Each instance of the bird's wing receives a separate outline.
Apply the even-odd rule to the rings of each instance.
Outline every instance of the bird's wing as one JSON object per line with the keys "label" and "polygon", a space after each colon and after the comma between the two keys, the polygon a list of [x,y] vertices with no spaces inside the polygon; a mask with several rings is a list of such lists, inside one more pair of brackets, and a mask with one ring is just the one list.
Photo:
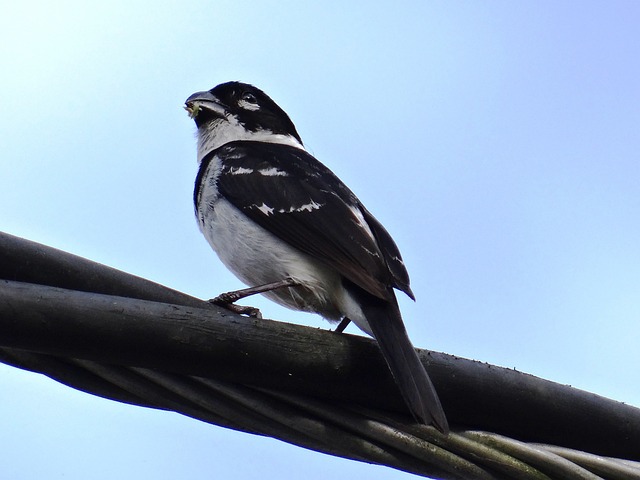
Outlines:
{"label": "bird's wing", "polygon": [[400,288],[412,296],[407,273],[395,244],[382,225],[362,206],[357,198],[330,170],[305,151],[295,147],[279,144],[245,141],[229,142],[204,158],[200,168],[203,172],[212,158],[217,157],[221,164],[217,184],[220,194],[251,219],[287,243],[335,268],[342,275],[371,294],[387,301],[392,293],[390,286]]}

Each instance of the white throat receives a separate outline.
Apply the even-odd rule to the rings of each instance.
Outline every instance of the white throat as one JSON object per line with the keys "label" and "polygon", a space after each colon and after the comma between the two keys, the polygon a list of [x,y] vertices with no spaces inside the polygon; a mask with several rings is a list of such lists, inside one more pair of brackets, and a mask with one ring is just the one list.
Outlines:
{"label": "white throat", "polygon": [[282,134],[276,134],[269,130],[261,130],[254,132],[246,130],[236,119],[228,115],[226,119],[213,120],[202,126],[198,130],[198,139],[197,154],[198,164],[210,152],[218,148],[227,143],[234,141],[252,141],[285,144],[299,148],[304,150],[304,147],[294,136]]}

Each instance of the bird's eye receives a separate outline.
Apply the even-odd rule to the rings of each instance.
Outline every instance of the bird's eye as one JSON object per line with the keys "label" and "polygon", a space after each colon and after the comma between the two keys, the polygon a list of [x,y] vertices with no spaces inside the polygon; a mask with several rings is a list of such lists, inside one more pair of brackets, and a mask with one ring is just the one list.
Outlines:
{"label": "bird's eye", "polygon": [[246,102],[252,104],[257,105],[258,101],[254,94],[253,94],[249,92],[245,92],[241,95],[241,99]]}

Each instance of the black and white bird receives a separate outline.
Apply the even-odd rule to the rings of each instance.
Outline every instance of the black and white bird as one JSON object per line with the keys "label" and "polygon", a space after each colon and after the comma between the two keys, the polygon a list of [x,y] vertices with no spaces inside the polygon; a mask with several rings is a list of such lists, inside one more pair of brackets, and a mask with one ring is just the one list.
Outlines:
{"label": "black and white bird", "polygon": [[285,112],[261,90],[251,85],[238,82],[229,82],[190,96],[186,101],[186,108],[198,127],[197,159],[200,164],[194,191],[195,210],[200,229],[225,266],[250,288],[244,293],[222,295],[216,301],[231,303],[247,293],[262,293],[279,304],[292,309],[316,313],[343,326],[350,321],[375,338],[411,413],[420,422],[433,425],[442,432],[449,432],[448,423],[433,385],[407,335],[393,288],[401,290],[413,299],[408,274],[396,244],[382,225],[336,175],[306,151],[293,123]]}

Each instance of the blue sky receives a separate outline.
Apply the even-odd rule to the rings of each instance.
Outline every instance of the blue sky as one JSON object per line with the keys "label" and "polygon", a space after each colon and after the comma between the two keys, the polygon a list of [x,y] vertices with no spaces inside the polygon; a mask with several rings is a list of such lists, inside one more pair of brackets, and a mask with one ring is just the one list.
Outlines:
{"label": "blue sky", "polygon": [[[418,301],[400,300],[414,345],[517,369],[640,406],[640,81],[640,5],[636,2],[396,2],[392,3],[208,2],[45,2],[24,0],[0,6],[0,205],[0,230],[51,245],[206,299],[242,285],[220,264],[197,229],[190,197],[196,172],[194,126],[181,107],[188,95],[228,80],[243,80],[262,88],[290,114],[309,150],[338,174],[392,233],[403,253]],[[1,477],[16,480],[40,478],[266,478],[401,479],[410,475],[310,452],[273,440],[233,432],[169,413],[122,405],[71,390],[43,377],[0,365],[0,430],[2,434]],[[253,301],[267,317],[329,328],[320,318],[293,313],[259,298]]]}

